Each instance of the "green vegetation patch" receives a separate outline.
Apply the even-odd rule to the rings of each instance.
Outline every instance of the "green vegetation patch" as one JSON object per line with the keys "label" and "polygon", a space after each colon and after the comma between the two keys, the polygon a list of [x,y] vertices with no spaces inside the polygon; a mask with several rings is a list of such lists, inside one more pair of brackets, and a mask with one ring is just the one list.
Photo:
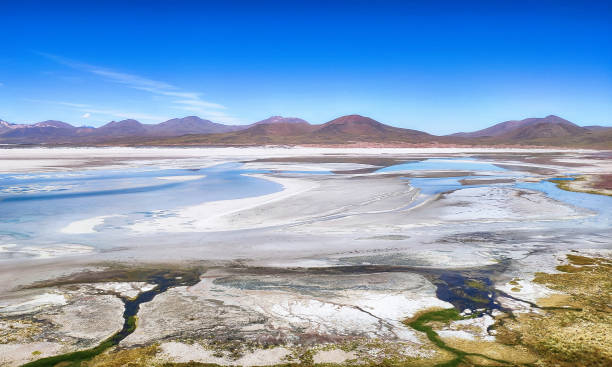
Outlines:
{"label": "green vegetation patch", "polygon": [[[585,176],[574,177],[574,180],[556,179],[549,179],[549,181],[554,183],[559,188],[566,191],[577,192],[600,195],[612,196],[608,191],[601,191],[604,190],[611,190],[600,184],[600,180],[596,177],[593,179],[589,179]],[[579,187],[574,183],[580,182],[585,180],[588,184],[589,188],[583,187]]]}
{"label": "green vegetation patch", "polygon": [[562,273],[553,274],[543,273],[536,273],[534,282],[565,293],[569,304],[573,307],[580,307],[565,310],[558,307],[546,309],[546,314],[537,313],[520,314],[514,319],[507,319],[497,327],[497,339],[509,343],[518,343],[530,349],[540,357],[539,365],[567,367],[612,366],[612,336],[610,325],[612,325],[612,260],[604,258],[580,256],[572,254],[566,257],[570,264],[557,267]]}
{"label": "green vegetation patch", "polygon": [[74,352],[61,355],[44,358],[25,364],[21,367],[80,367],[82,362],[86,361],[103,352],[114,345],[113,336],[103,342],[99,345],[93,348],[81,351]]}
{"label": "green vegetation patch", "polygon": [[433,311],[424,313],[415,318],[405,321],[405,324],[418,331],[425,333],[429,340],[440,348],[453,354],[454,356],[451,360],[436,364],[436,367],[453,367],[467,365],[472,365],[469,359],[475,357],[499,365],[515,365],[508,361],[493,358],[479,353],[470,353],[450,346],[441,339],[434,329],[447,324],[453,321],[465,319],[466,317],[461,316],[457,310],[453,308]]}

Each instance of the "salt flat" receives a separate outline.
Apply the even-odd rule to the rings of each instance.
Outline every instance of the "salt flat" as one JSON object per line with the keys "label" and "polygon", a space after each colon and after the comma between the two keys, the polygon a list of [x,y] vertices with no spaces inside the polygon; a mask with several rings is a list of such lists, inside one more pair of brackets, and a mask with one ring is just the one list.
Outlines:
{"label": "salt flat", "polygon": [[[532,282],[538,271],[553,272],[568,252],[607,257],[612,247],[610,197],[565,192],[546,180],[554,177],[610,172],[610,161],[597,158],[597,151],[494,149],[172,148],[171,148],[41,148],[0,150],[1,182],[11,187],[51,182],[61,190],[8,190],[2,196],[4,232],[0,232],[0,338],[0,349],[9,355],[2,363],[11,367],[33,358],[32,353],[45,346],[42,356],[78,350],[95,345],[121,328],[121,304],[163,283],[150,269],[158,269],[168,274],[197,266],[197,279],[172,286],[140,305],[137,327],[119,343],[126,349],[161,344],[158,361],[190,360],[226,364],[275,364],[311,348],[318,361],[382,358],[385,352],[398,358],[445,358],[445,352],[403,321],[433,308],[452,308],[480,315],[472,321],[454,321],[438,331],[441,338],[495,343],[496,338],[488,328],[502,312],[537,312],[534,306],[540,299],[563,293]],[[109,325],[104,329],[62,328],[84,318]],[[240,353],[232,358],[224,348],[236,339],[241,341]],[[357,342],[357,348],[340,356],[344,343]],[[383,354],[372,354],[379,342],[390,343]],[[66,208],[55,214],[41,215],[50,212],[54,208]],[[276,346],[264,353],[263,345]]]}

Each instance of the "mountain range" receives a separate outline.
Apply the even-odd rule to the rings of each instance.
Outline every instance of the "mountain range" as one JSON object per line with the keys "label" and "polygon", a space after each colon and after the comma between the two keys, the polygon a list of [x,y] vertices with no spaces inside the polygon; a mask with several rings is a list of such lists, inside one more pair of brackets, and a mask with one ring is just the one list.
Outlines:
{"label": "mountain range", "polygon": [[194,116],[173,119],[157,124],[144,124],[132,119],[110,122],[98,128],[84,126],[76,127],[64,122],[52,120],[31,124],[12,124],[0,119],[0,144],[88,145],[252,145],[265,145],[269,144],[292,145],[314,144],[323,145],[366,144],[404,145],[408,144],[431,145],[530,145],[588,147],[612,149],[612,127],[591,125],[582,127],[553,114],[542,118],[531,118],[501,122],[481,130],[470,132],[462,132],[444,136],[436,136],[421,131],[390,126],[360,115],[346,115],[323,124],[313,125],[300,118],[275,116],[247,125],[228,125],[217,123]]}

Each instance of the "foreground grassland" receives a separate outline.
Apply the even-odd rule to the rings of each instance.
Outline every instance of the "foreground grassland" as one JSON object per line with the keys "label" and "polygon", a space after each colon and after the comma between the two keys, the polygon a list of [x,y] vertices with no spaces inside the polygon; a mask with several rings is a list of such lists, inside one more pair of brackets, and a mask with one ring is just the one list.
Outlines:
{"label": "foreground grassland", "polygon": [[594,258],[575,255],[567,255],[568,264],[556,267],[561,273],[556,274],[538,273],[533,281],[562,292],[567,295],[541,300],[540,303],[549,307],[541,313],[526,313],[505,322],[498,330],[498,340],[510,344],[522,344],[536,353],[541,358],[537,365],[548,366],[612,366],[612,303],[611,299],[612,289],[612,260],[601,258]]}

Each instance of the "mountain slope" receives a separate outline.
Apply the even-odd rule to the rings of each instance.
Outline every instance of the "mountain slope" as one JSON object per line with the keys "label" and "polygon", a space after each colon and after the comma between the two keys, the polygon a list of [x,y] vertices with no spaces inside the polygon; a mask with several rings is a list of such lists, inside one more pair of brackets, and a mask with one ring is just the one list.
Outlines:
{"label": "mountain slope", "polygon": [[280,122],[252,124],[248,129],[230,133],[206,135],[192,135],[161,140],[148,141],[147,144],[174,145],[251,145],[274,144],[344,144],[358,142],[374,142],[389,143],[393,142],[406,143],[417,143],[430,142],[439,138],[420,131],[394,127],[383,124],[370,118],[357,115],[348,115],[333,120],[321,125],[311,125],[304,121]]}
{"label": "mountain slope", "polygon": [[588,133],[589,130],[578,126],[569,122],[558,122],[554,123],[548,122],[538,122],[534,123],[526,124],[506,133],[498,136],[498,139],[509,141],[519,141],[543,138],[560,138]]}
{"label": "mountain slope", "polygon": [[0,142],[20,144],[96,144],[126,138],[145,138],[157,136],[179,136],[189,134],[211,134],[235,131],[248,128],[245,126],[238,126],[218,124],[195,116],[173,119],[157,124],[143,124],[136,120],[130,119],[119,121],[112,121],[98,128],[88,127],[76,127],[61,121],[50,120],[32,124],[12,124],[5,121],[0,121]]}
{"label": "mountain slope", "polygon": [[360,115],[346,115],[319,125],[311,125],[300,118],[276,116],[248,125],[228,125],[220,124],[194,116],[173,119],[157,124],[144,124],[132,119],[111,122],[99,128],[87,127],[76,127],[60,121],[50,120],[32,124],[13,124],[0,120],[0,143],[9,144],[146,145],[264,145],[268,144],[285,145],[300,145],[317,144],[321,145],[366,144],[404,145],[408,144],[482,146],[513,145],[562,146],[591,147],[612,149],[612,128],[603,126],[581,127],[557,116],[551,115],[541,118],[506,121],[478,131],[444,136],[434,136],[421,131],[394,127]]}
{"label": "mountain slope", "polygon": [[594,129],[579,126],[569,121],[554,115],[550,115],[543,118],[530,118],[522,120],[508,121],[494,125],[489,128],[470,133],[453,134],[447,137],[456,143],[462,143],[476,145],[512,145],[588,147],[608,149],[612,148],[612,130],[604,127],[598,127]]}
{"label": "mountain slope", "polygon": [[236,136],[268,136],[272,137],[289,136],[298,136],[310,133],[314,127],[306,122],[275,122],[273,123],[256,124],[249,128],[235,133]]}
{"label": "mountain slope", "polygon": [[555,115],[550,115],[543,118],[529,118],[521,120],[512,120],[499,123],[484,129],[472,132],[463,132],[452,134],[449,136],[470,138],[487,137],[495,137],[507,134],[517,129],[532,125],[544,123],[551,124],[568,124],[575,125],[570,122]]}
{"label": "mountain slope", "polygon": [[590,125],[588,126],[583,126],[583,128],[593,131],[599,131],[603,130],[612,129],[612,126],[591,125]]}
{"label": "mountain slope", "polygon": [[177,118],[166,121],[156,125],[150,125],[149,132],[151,134],[159,136],[177,136],[189,134],[209,134],[230,132],[245,128],[240,126],[234,126],[215,123],[209,120],[202,119],[196,116],[188,116],[183,118]]}
{"label": "mountain slope", "polygon": [[100,127],[95,130],[94,134],[99,137],[111,137],[134,136],[145,136],[149,131],[149,127],[143,124],[136,120],[132,119],[125,119],[127,120],[116,121],[112,121]]}
{"label": "mountain slope", "polygon": [[268,118],[254,123],[248,126],[260,125],[265,124],[278,124],[289,123],[304,124],[304,123],[308,124],[308,122],[302,119],[293,117],[273,116],[272,116]]}
{"label": "mountain slope", "polygon": [[50,142],[60,140],[66,141],[75,136],[76,128],[69,124],[60,121],[49,120],[30,125],[26,124],[11,124],[4,121],[0,124],[0,138],[4,141],[9,141],[24,142],[34,144]]}
{"label": "mountain slope", "polygon": [[362,141],[385,140],[394,140],[399,139],[403,141],[412,139],[421,141],[428,140],[433,136],[421,131],[399,128],[383,124],[370,118],[359,115],[346,115],[338,118],[316,127],[311,135],[313,139],[322,138],[329,140],[341,140],[345,139]]}

